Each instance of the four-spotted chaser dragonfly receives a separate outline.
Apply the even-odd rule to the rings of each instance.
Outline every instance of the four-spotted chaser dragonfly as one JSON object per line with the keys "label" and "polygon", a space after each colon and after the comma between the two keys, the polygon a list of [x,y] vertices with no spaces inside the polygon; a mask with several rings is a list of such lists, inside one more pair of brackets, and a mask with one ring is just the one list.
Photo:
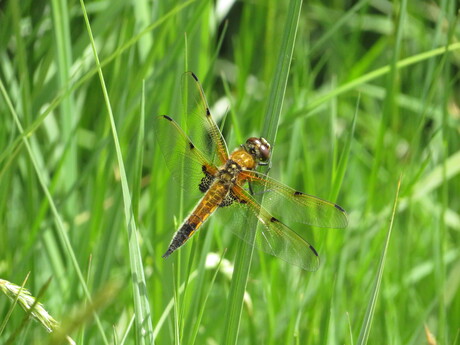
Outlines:
{"label": "four-spotted chaser dragonfly", "polygon": [[[334,228],[343,228],[347,226],[347,215],[343,208],[338,205],[293,189],[256,170],[257,166],[268,164],[270,157],[270,144],[263,138],[252,137],[230,154],[221,132],[212,117],[202,87],[194,73],[188,72],[183,75],[182,89],[187,115],[187,135],[171,117],[165,115],[157,117],[154,122],[155,135],[160,146],[171,174],[182,183],[183,188],[201,195],[199,202],[177,231],[163,257],[166,258],[187,241],[218,208],[223,213],[229,213],[233,223],[240,223],[230,227],[241,239],[246,239],[245,232],[254,230],[248,228],[248,216],[255,216],[261,224],[256,232],[254,245],[267,253],[278,257],[303,269],[313,271],[319,267],[319,259],[316,250],[300,236],[280,221],[278,217],[319,227]],[[258,203],[254,197],[254,188],[259,188],[263,194],[262,204]]]}

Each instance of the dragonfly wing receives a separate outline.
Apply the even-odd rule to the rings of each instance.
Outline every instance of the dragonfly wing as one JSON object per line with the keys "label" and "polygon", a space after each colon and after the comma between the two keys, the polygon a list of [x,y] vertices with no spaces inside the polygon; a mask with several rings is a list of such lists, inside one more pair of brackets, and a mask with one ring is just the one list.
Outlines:
{"label": "dragonfly wing", "polygon": [[254,231],[247,226],[252,222],[248,221],[248,217],[257,217],[260,224],[257,228],[255,238],[254,246],[269,254],[277,257],[293,265],[309,271],[316,271],[319,265],[319,258],[317,252],[312,246],[296,233],[272,215],[263,207],[244,189],[237,185],[232,188],[233,196],[235,200],[232,205],[220,208],[218,213],[224,213],[231,221],[230,230],[247,243],[253,244],[248,240],[247,231]]}
{"label": "dragonfly wing", "polygon": [[185,72],[182,78],[182,93],[187,119],[187,127],[186,131],[191,139],[210,160],[214,165],[219,166],[225,164],[229,156],[227,147],[224,139],[217,125],[212,117],[203,89],[196,75],[192,72]]}
{"label": "dragonfly wing", "polygon": [[182,187],[188,190],[195,192],[199,190],[199,186],[203,179],[207,176],[211,178],[217,173],[217,169],[201,151],[197,148],[173,119],[168,116],[164,115],[155,117],[153,126],[157,143],[160,147],[171,174]]}
{"label": "dragonfly wing", "polygon": [[348,218],[344,209],[336,204],[296,190],[262,173],[255,171],[245,171],[241,173],[243,178],[250,182],[255,189],[256,193],[260,191],[263,195],[263,206],[271,213],[277,216],[297,222],[319,227],[334,228],[345,228],[348,223]]}

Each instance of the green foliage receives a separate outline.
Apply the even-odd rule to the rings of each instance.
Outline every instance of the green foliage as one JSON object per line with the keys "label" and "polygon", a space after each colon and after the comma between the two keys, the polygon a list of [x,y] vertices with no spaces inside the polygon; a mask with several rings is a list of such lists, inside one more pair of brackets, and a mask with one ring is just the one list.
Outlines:
{"label": "green foliage", "polygon": [[[5,294],[0,296],[0,343],[29,344],[60,343],[67,334],[79,344],[228,344],[417,344],[426,342],[425,325],[440,344],[460,343],[460,279],[460,133],[460,45],[456,1],[344,2],[315,0],[303,3],[297,25],[296,1],[230,1],[229,13],[222,9],[223,1],[137,1],[77,2],[76,1],[5,1],[0,8],[0,244],[0,279],[19,287],[30,272],[26,285],[37,304],[58,321],[62,334],[49,333],[11,301],[16,297]],[[192,69],[201,80],[214,116],[233,150],[247,137],[266,135],[274,148],[270,175],[297,189],[337,202],[349,212],[348,229],[317,229],[282,220],[314,245],[322,259],[318,272],[307,272],[258,251],[248,254],[217,212],[184,247],[165,261],[162,257],[176,228],[196,202],[172,180],[153,137],[152,122],[155,115],[167,114],[183,124],[180,87],[183,71]],[[395,210],[395,194],[401,176],[401,187]]]}

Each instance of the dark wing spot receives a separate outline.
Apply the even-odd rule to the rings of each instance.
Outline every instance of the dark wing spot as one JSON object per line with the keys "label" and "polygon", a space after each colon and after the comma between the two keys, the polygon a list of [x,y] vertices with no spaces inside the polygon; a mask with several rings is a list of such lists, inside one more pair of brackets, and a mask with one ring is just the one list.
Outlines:
{"label": "dark wing spot", "polygon": [[228,194],[223,200],[220,204],[219,206],[222,207],[224,207],[232,205],[235,199],[230,195],[232,194]]}
{"label": "dark wing spot", "polygon": [[209,189],[212,184],[214,180],[214,177],[208,174],[204,174],[206,175],[202,178],[200,183],[199,186],[200,191],[204,193],[205,192]]}
{"label": "dark wing spot", "polygon": [[303,195],[304,193],[299,191],[295,191],[294,194],[296,196]]}
{"label": "dark wing spot", "polygon": [[334,204],[335,207],[342,212],[345,212],[345,210],[340,206],[336,204]]}
{"label": "dark wing spot", "polygon": [[208,174],[207,169],[207,168],[204,164],[202,167],[202,172],[206,174]]}
{"label": "dark wing spot", "polygon": [[206,108],[206,115],[209,116],[211,115],[209,108]]}
{"label": "dark wing spot", "polygon": [[269,220],[272,222],[279,222],[279,220],[277,218],[273,217]]}
{"label": "dark wing spot", "polygon": [[190,149],[194,149],[195,147],[193,143],[191,142],[189,142],[189,145]]}
{"label": "dark wing spot", "polygon": [[174,120],[170,117],[166,115],[163,115],[164,118],[170,121],[172,121]]}
{"label": "dark wing spot", "polygon": [[242,204],[247,204],[247,200],[242,199],[238,202]]}
{"label": "dark wing spot", "polygon": [[198,82],[199,81],[196,75],[192,72],[191,73],[192,76],[195,80],[196,81]]}
{"label": "dark wing spot", "polygon": [[310,246],[310,248],[317,257],[318,257],[318,254],[314,247],[310,245],[309,248]]}

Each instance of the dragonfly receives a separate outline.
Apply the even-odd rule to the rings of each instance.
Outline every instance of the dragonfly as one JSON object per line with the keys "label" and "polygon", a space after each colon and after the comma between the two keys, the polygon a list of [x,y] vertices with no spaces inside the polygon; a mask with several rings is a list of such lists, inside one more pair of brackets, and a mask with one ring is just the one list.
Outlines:
{"label": "dragonfly", "polygon": [[[256,170],[257,166],[268,165],[271,157],[271,147],[265,138],[250,137],[230,154],[225,140],[211,113],[202,87],[196,75],[192,72],[185,72],[182,77],[182,92],[186,115],[185,123],[187,134],[174,119],[166,115],[156,116],[154,120],[154,133],[171,174],[181,185],[188,194],[199,199],[193,210],[186,218],[174,235],[167,250],[162,257],[166,258],[186,243],[191,236],[196,233],[213,213],[226,213],[231,220],[229,228],[242,239],[267,253],[308,271],[315,271],[319,266],[319,256],[314,247],[284,223],[283,219],[318,227],[331,228],[345,228],[348,223],[347,212],[339,205],[302,192],[292,188]],[[252,238],[247,236],[251,222],[250,217],[256,217],[260,224]],[[255,191],[261,191],[262,202],[257,202],[258,196]]]}

